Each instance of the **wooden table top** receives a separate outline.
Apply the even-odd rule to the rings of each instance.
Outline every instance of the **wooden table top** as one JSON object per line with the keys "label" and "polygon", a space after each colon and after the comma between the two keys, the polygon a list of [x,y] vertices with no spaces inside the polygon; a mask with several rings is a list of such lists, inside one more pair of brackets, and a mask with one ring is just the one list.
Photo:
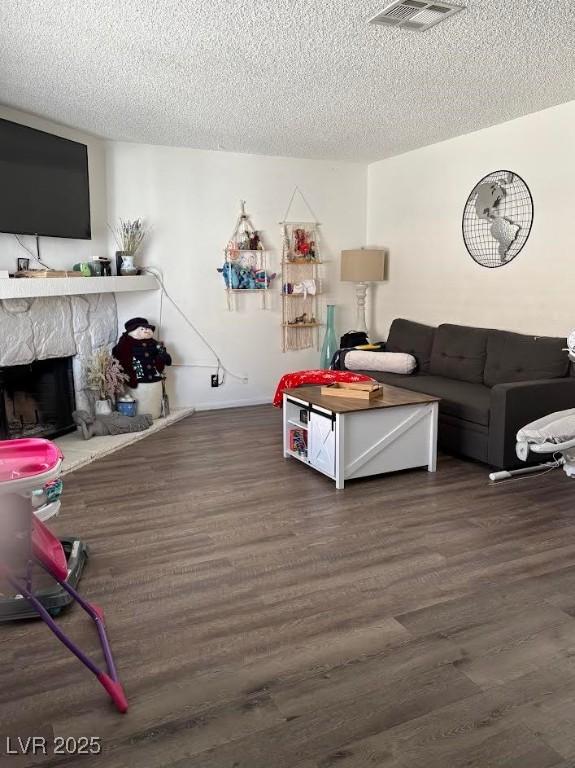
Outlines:
{"label": "wooden table top", "polygon": [[382,397],[369,400],[364,400],[356,398],[346,398],[338,396],[329,396],[321,395],[321,386],[314,386],[286,389],[283,393],[298,399],[321,407],[336,413],[342,413],[420,404],[438,402],[441,398],[388,385],[382,384]]}

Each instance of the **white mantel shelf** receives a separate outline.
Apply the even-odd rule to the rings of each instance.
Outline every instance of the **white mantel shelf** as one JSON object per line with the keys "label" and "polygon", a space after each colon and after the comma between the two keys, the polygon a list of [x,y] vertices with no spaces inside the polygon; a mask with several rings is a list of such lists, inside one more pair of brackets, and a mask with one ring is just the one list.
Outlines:
{"label": "white mantel shelf", "polygon": [[160,287],[156,278],[151,275],[143,275],[139,276],[90,277],[58,278],[0,278],[0,299],[12,299],[63,296],[103,293],[115,293],[156,290]]}

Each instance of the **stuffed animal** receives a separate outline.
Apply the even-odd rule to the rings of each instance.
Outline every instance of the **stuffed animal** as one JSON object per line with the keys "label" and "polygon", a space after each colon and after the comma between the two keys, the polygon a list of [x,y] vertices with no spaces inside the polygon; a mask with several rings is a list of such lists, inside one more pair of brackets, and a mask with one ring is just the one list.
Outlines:
{"label": "stuffed animal", "polygon": [[259,250],[261,247],[261,240],[258,232],[254,231],[250,236],[249,241],[251,251],[252,250]]}
{"label": "stuffed animal", "polygon": [[163,372],[166,366],[172,365],[172,359],[163,344],[154,338],[155,325],[150,324],[145,318],[137,317],[129,320],[125,323],[125,331],[112,351],[113,356],[118,360],[129,379],[128,393],[138,401],[138,410],[143,413],[151,414],[152,418],[159,418],[167,402],[164,396]]}
{"label": "stuffed animal", "polygon": [[217,271],[223,275],[226,288],[236,289],[240,287],[240,270],[237,264],[230,262],[225,262],[222,268],[218,268]]}
{"label": "stuffed animal", "polygon": [[288,325],[298,325],[307,324],[311,322],[314,322],[314,318],[309,318],[306,312],[301,315],[296,317],[292,320],[288,320]]}
{"label": "stuffed animal", "polygon": [[119,361],[124,371],[129,378],[129,387],[135,388],[142,383],[146,384],[161,381],[164,368],[172,364],[171,356],[167,352],[164,346],[153,337],[155,326],[151,324],[144,318],[137,317],[129,320],[125,323],[125,331],[112,351],[113,356]]}
{"label": "stuffed animal", "polygon": [[255,270],[255,280],[256,288],[264,289],[269,288],[272,280],[276,277],[276,273],[269,274],[264,270]]}
{"label": "stuffed animal", "polygon": [[239,289],[251,289],[255,288],[255,279],[251,268],[247,267],[241,267],[239,270]]}
{"label": "stuffed animal", "polygon": [[239,249],[242,250],[250,250],[250,233],[246,231],[244,233],[243,231],[241,238],[239,242]]}
{"label": "stuffed animal", "polygon": [[231,262],[225,262],[223,266],[216,270],[223,275],[226,288],[251,290],[261,288],[269,287],[270,282],[276,277],[276,272],[270,275],[264,270],[257,270],[253,267],[241,266],[239,264]]}
{"label": "stuffed animal", "polygon": [[239,247],[238,242],[234,240],[229,240],[226,250],[229,258],[233,261],[239,257]]}
{"label": "stuffed animal", "polygon": [[308,237],[308,233],[304,230],[306,229],[298,228],[294,230],[295,249],[296,253],[302,256],[308,256],[310,249],[310,243]]}

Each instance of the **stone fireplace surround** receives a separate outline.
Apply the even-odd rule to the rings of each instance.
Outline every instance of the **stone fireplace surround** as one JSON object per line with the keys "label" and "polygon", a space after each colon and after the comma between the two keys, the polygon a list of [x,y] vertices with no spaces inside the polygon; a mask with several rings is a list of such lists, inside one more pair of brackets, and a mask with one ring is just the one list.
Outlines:
{"label": "stone fireplace surround", "polygon": [[30,363],[36,360],[73,356],[73,373],[77,408],[91,410],[90,402],[86,393],[84,379],[86,366],[95,351],[103,347],[110,347],[116,343],[118,331],[116,300],[113,293],[98,293],[86,295],[53,296],[30,298],[19,298],[0,300],[0,368]]}
{"label": "stone fireplace surround", "polygon": [[[0,367],[26,364],[36,359],[73,356],[74,382],[77,408],[89,407],[89,400],[84,390],[84,371],[88,360],[95,351],[103,346],[111,346],[116,342],[118,326],[115,293],[158,290],[159,286],[155,278],[148,276],[127,277],[20,279],[0,279]],[[142,432],[96,438],[86,441],[79,439],[76,433],[66,434],[55,441],[64,454],[63,475],[67,474],[100,458],[156,433],[194,413],[194,407],[171,408],[171,415],[156,421],[150,429]]]}

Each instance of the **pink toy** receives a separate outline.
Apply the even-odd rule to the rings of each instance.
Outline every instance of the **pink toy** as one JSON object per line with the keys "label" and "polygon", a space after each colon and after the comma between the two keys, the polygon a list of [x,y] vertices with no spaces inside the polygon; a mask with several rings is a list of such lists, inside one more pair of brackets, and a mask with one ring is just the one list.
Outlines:
{"label": "pink toy", "polygon": [[[0,578],[5,580],[28,601],[54,634],[97,678],[109,695],[119,711],[123,713],[127,711],[128,703],[117,673],[105,628],[104,615],[101,608],[86,601],[67,581],[68,573],[66,557],[61,543],[34,514],[31,497],[33,491],[58,477],[61,471],[63,457],[57,446],[47,440],[37,439],[20,439],[0,442]],[[60,628],[35,595],[32,580],[32,567],[35,560],[88,614],[96,626],[108,671],[101,670]]]}
{"label": "pink toy", "polygon": [[60,467],[63,456],[55,444],[39,439],[21,439],[0,442],[0,484],[4,485],[3,492],[17,490],[25,485],[30,478],[34,477],[34,487],[38,487],[39,475],[46,474],[46,482],[55,478],[60,474]]}

